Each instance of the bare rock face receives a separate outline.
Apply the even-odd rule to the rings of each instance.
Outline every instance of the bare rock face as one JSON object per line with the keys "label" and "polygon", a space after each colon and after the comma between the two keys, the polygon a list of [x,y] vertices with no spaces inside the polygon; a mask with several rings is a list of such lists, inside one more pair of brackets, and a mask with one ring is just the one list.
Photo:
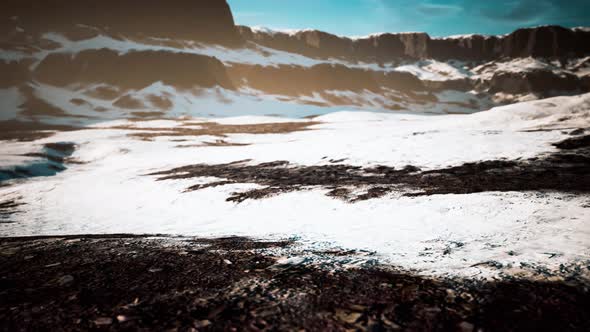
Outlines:
{"label": "bare rock face", "polygon": [[67,34],[82,27],[88,26],[113,35],[128,36],[144,36],[160,38],[169,38],[207,42],[231,46],[239,44],[241,40],[235,28],[232,14],[228,5],[225,0],[84,0],[4,0],[0,6],[0,27],[9,25],[9,21],[17,21],[19,26],[25,31],[33,33],[56,32]]}
{"label": "bare rock face", "polygon": [[248,82],[249,87],[272,94],[289,96],[310,95],[327,91],[348,91],[361,92],[365,91],[380,92],[383,87],[405,92],[414,91],[425,91],[424,86],[420,80],[410,73],[398,72],[378,72],[346,67],[342,65],[320,64],[310,67],[290,66],[265,67],[257,65],[235,65],[227,68],[229,75],[233,82]]}
{"label": "bare rock face", "polygon": [[28,67],[30,65],[30,61],[25,60],[17,61],[6,61],[0,60],[0,73],[2,73],[0,76],[0,88],[7,88],[20,85],[27,82],[30,78],[30,73]]}
{"label": "bare rock face", "polygon": [[404,52],[406,56],[413,58],[424,58],[428,56],[429,52],[429,46],[430,38],[428,34],[424,33],[409,33],[398,35],[404,46]]}
{"label": "bare rock face", "polygon": [[103,49],[83,51],[74,55],[68,54],[52,54],[45,58],[36,68],[34,72],[34,77],[37,81],[57,86],[102,84],[106,84],[123,90],[139,90],[158,82],[181,89],[191,89],[197,87],[208,88],[218,86],[229,89],[233,87],[226,73],[224,65],[219,60],[207,56],[184,53],[174,53],[162,51],[135,51],[122,54],[112,50]]}
{"label": "bare rock face", "polygon": [[565,73],[554,73],[550,71],[538,70],[529,72],[511,73],[503,72],[495,74],[490,81],[486,83],[491,93],[501,92],[513,94],[521,94],[534,93],[546,97],[550,96],[557,93],[572,93],[581,92],[584,84],[581,79],[574,75]]}
{"label": "bare rock face", "polygon": [[256,31],[246,26],[237,26],[237,30],[243,39],[248,41],[252,41],[260,45],[279,50],[305,55],[305,56],[326,58],[333,57],[347,57],[351,55],[353,51],[353,41],[347,38],[342,38],[325,32],[314,30],[304,30],[292,34],[284,33],[275,33],[271,31]]}
{"label": "bare rock face", "polygon": [[511,58],[524,57],[580,57],[590,55],[590,32],[582,30],[569,29],[558,26],[548,26],[518,30],[506,36],[489,36],[473,35],[456,38],[433,39],[426,33],[379,34],[353,40],[314,30],[304,31],[290,34],[279,32],[257,31],[241,26],[238,30],[243,38],[271,48],[322,58],[337,57],[369,61],[393,61],[403,59],[420,59],[431,58],[439,60],[447,60],[451,59],[480,61],[485,60],[493,60],[507,57]]}
{"label": "bare rock face", "polygon": [[590,32],[579,30],[568,29],[558,26],[546,26],[542,27],[527,29],[520,29],[505,37],[501,42],[501,55],[509,57],[525,57],[529,56],[538,57],[556,57],[579,56],[587,56],[590,52]]}
{"label": "bare rock face", "polygon": [[435,39],[430,40],[429,45],[429,55],[434,58],[441,60],[451,59],[472,60],[489,60],[498,57],[498,53],[501,49],[499,46],[500,38],[493,36],[472,35],[467,37],[457,38]]}

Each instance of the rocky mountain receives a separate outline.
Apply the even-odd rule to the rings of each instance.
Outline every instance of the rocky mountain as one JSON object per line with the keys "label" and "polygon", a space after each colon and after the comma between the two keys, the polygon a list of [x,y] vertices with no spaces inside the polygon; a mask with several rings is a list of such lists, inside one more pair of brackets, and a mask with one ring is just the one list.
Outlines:
{"label": "rocky mountain", "polygon": [[590,31],[582,29],[568,29],[558,26],[547,26],[517,30],[505,36],[492,36],[472,35],[443,38],[431,38],[427,33],[383,33],[355,39],[338,36],[315,30],[305,30],[287,33],[263,29],[254,29],[244,26],[237,26],[239,33],[245,39],[272,48],[313,57],[355,59],[361,61],[394,61],[402,59],[434,59],[443,61],[448,59],[479,61],[523,57],[549,57],[566,58],[587,56],[590,52]]}
{"label": "rocky mountain", "polygon": [[200,41],[233,46],[238,45],[241,40],[236,32],[231,11],[225,0],[171,0],[167,1],[157,0],[103,0],[99,1],[89,0],[56,0],[52,1],[34,0],[5,0],[0,5],[0,42],[7,43],[31,40],[47,32],[58,32],[73,40],[84,39],[101,34],[121,38],[137,37]]}
{"label": "rocky mountain", "polygon": [[590,91],[590,30],[550,26],[518,30],[506,36],[466,36],[434,38],[425,33],[379,34],[361,38],[346,38],[315,30],[306,30],[287,33],[265,29],[235,26],[231,11],[225,0],[177,0],[75,1],[7,0],[0,5],[0,96],[2,100],[0,120],[29,120],[75,124],[83,124],[124,117],[161,117],[234,114],[243,111],[302,116],[322,114],[335,109],[361,109],[434,113],[468,113],[489,109],[495,105],[554,96],[578,94]]}

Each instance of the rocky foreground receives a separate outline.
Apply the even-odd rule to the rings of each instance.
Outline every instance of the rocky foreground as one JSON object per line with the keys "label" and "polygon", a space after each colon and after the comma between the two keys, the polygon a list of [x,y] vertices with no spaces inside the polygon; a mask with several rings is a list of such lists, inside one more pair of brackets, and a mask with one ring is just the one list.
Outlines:
{"label": "rocky foreground", "polygon": [[[574,280],[556,282],[509,279],[485,282],[456,279],[429,279],[383,267],[329,270],[310,266],[281,265],[272,251],[293,245],[291,241],[258,242],[244,238],[225,238],[214,240],[117,235],[85,236],[6,238],[0,239],[0,331],[85,330],[297,330],[395,330],[418,331],[426,330],[467,331],[587,331],[590,327],[590,318],[587,314],[590,300],[588,284]],[[344,253],[328,252],[322,254],[336,256]]]}

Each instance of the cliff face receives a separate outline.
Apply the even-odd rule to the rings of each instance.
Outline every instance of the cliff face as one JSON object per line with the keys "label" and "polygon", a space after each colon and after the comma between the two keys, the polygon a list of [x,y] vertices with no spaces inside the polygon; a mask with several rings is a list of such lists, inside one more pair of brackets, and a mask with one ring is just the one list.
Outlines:
{"label": "cliff face", "polygon": [[[69,34],[83,26],[95,28],[104,33],[119,36],[138,36],[198,41],[228,45],[237,45],[241,40],[235,28],[232,14],[225,0],[100,0],[4,0],[0,6],[0,28],[6,29],[16,23],[18,27],[30,33],[56,32]],[[2,38],[7,38],[5,33]]]}
{"label": "cliff face", "polygon": [[551,57],[582,56],[587,55],[590,51],[590,32],[581,30],[575,30],[567,29],[557,26],[548,26],[531,29],[520,29],[509,35],[501,40],[501,55],[511,57],[524,57],[528,56],[539,57]]}
{"label": "cliff face", "polygon": [[424,33],[383,34],[354,39],[332,35],[323,32],[312,30],[302,31],[292,34],[259,30],[255,31],[247,27],[241,26],[238,30],[243,38],[268,47],[315,57],[332,57],[351,58],[363,60],[392,61],[402,59],[420,59],[431,58],[439,60],[457,59],[462,60],[491,60],[507,57],[513,58],[520,57],[578,57],[587,55],[590,51],[590,32],[582,30],[574,30],[556,26],[548,26],[518,30],[506,36],[486,36],[476,35],[454,38],[434,39]]}
{"label": "cliff face", "polygon": [[158,82],[183,90],[199,87],[208,88],[218,86],[229,89],[234,89],[227,76],[224,65],[217,59],[203,55],[157,51],[131,51],[123,54],[110,50],[102,49],[98,50],[83,51],[75,55],[58,53],[49,55],[34,69],[33,76],[36,81],[57,86],[66,86],[74,84],[81,86],[96,84],[106,84],[121,90],[140,90]]}
{"label": "cliff face", "polygon": [[432,38],[426,33],[377,34],[361,38],[346,38],[315,30],[284,33],[235,25],[226,0],[6,0],[0,4],[0,73],[0,94],[6,107],[0,110],[0,117],[37,120],[47,116],[93,119],[133,116],[144,117],[185,114],[196,111],[209,115],[240,97],[247,103],[267,99],[271,102],[299,103],[315,107],[336,106],[443,113],[468,112],[487,109],[501,103],[590,91],[590,30],[544,27],[518,30],[506,36],[470,36],[447,38]]}

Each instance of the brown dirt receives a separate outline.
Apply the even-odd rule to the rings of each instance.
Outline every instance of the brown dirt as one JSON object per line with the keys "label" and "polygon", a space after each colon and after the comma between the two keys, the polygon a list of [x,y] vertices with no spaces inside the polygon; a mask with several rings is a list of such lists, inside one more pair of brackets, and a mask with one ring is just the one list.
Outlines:
{"label": "brown dirt", "polygon": [[125,331],[148,330],[172,330],[176,331],[289,330],[453,331],[587,331],[590,327],[588,287],[583,284],[513,280],[490,282],[446,279],[434,280],[378,267],[330,271],[308,266],[275,265],[275,258],[252,250],[287,246],[290,242],[258,242],[242,238],[229,238],[213,240],[187,239],[151,239],[140,236],[105,235],[101,236],[86,236],[19,238],[0,239],[0,331],[96,330]]}
{"label": "brown dirt", "polygon": [[122,126],[110,127],[114,129],[134,130],[138,132],[129,134],[130,136],[142,139],[150,139],[158,137],[191,136],[201,136],[206,135],[224,137],[228,134],[274,134],[287,133],[299,131],[310,130],[310,127],[320,122],[295,122],[277,123],[259,124],[237,125],[228,125],[211,122],[204,122],[202,123],[191,123],[189,124],[202,127],[198,129],[185,127],[167,128],[138,128],[131,126]]}
{"label": "brown dirt", "polygon": [[147,112],[133,112],[130,114],[136,118],[144,119],[145,118],[160,118],[165,114],[162,112],[154,111],[151,111]]}
{"label": "brown dirt", "polygon": [[228,142],[224,140],[216,140],[213,142],[205,142],[201,144],[194,144],[178,145],[175,147],[180,148],[184,148],[203,147],[228,147],[247,146],[251,144],[243,143],[236,143]]}
{"label": "brown dirt", "polygon": [[28,122],[12,120],[7,121],[0,121],[0,140],[34,141],[40,139],[50,137],[54,134],[55,131],[60,131],[79,130],[80,128],[62,125],[54,125],[37,122]]}

